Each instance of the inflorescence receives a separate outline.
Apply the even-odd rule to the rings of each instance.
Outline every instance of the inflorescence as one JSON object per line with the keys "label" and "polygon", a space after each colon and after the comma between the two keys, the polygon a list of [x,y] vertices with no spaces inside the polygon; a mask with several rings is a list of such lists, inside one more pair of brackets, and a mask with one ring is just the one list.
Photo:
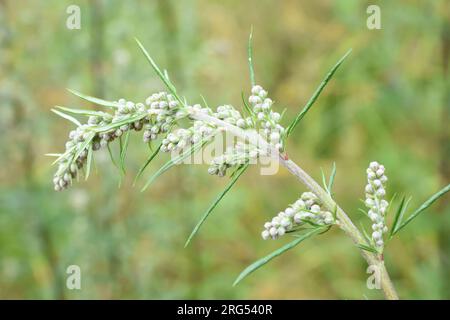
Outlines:
{"label": "inflorescence", "polygon": [[325,226],[334,224],[335,220],[332,213],[323,209],[321,201],[316,195],[311,192],[304,192],[298,200],[276,216],[271,221],[264,223],[264,229],[261,234],[261,235],[264,240],[270,239],[276,239],[283,235],[287,232],[294,231],[303,225],[307,224],[315,226]]}
{"label": "inflorescence", "polygon": [[[132,131],[143,131],[143,142],[149,143],[162,137],[160,151],[165,152],[180,151],[202,142],[209,142],[221,129],[217,123],[196,119],[193,115],[200,113],[207,115],[243,130],[252,130],[263,129],[263,137],[278,150],[283,150],[282,142],[284,129],[279,123],[281,117],[279,113],[272,111],[272,100],[267,97],[267,92],[257,85],[252,88],[252,94],[249,99],[253,108],[252,113],[245,117],[231,105],[220,105],[215,112],[211,109],[197,104],[191,106],[181,102],[177,97],[172,94],[164,92],[155,93],[148,97],[144,103],[136,103],[122,99],[113,103],[114,114],[101,111],[92,111],[86,110],[83,114],[89,115],[88,121],[70,132],[65,152],[59,155],[56,161],[58,168],[53,179],[55,190],[59,191],[65,189],[71,185],[73,180],[85,166],[92,152],[104,147],[109,147],[109,143]],[[259,157],[262,153],[258,147],[251,145],[247,142],[238,141],[221,155],[214,158],[210,165],[208,172],[213,175],[224,176],[228,168],[239,166]],[[181,127],[180,119],[191,119],[191,127],[185,128]],[[64,108],[69,113],[70,109]]]}
{"label": "inflorescence", "polygon": [[285,133],[285,129],[279,123],[281,116],[278,112],[274,112],[272,109],[273,101],[267,97],[268,93],[259,85],[254,85],[251,90],[252,94],[249,98],[249,102],[252,107],[258,123],[263,130],[264,134],[263,136],[266,140],[275,145],[275,146],[279,151],[283,151],[283,146],[282,139]]}
{"label": "inflorescence", "polygon": [[369,208],[368,215],[372,222],[372,239],[375,245],[378,249],[382,249],[384,245],[383,234],[387,232],[388,229],[385,223],[385,216],[389,203],[385,200],[386,192],[386,185],[387,179],[384,166],[375,161],[370,163],[369,167],[367,170],[367,180],[368,182],[365,188],[366,199],[364,204]]}

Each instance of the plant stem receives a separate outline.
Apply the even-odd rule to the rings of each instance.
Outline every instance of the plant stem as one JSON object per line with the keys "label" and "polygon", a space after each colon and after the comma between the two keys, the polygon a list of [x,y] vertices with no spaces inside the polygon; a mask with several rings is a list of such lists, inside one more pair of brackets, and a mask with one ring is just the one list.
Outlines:
{"label": "plant stem", "polygon": [[[336,212],[337,221],[338,226],[350,237],[355,244],[365,244],[366,240],[348,216],[337,204],[327,192],[311,177],[293,161],[287,159],[269,144],[255,131],[245,131],[240,128],[209,115],[198,112],[191,113],[192,118],[215,124],[243,140],[256,145],[266,151],[272,156],[277,154],[280,163],[318,197],[331,212]],[[393,300],[399,299],[385,266],[383,256],[360,249],[361,254],[370,266],[375,265],[381,277],[381,287],[384,293],[386,299]]]}

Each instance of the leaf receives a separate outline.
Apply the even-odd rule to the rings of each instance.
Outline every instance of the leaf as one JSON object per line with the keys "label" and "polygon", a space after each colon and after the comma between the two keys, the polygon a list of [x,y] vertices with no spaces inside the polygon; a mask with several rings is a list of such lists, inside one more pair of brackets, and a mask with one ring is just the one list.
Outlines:
{"label": "leaf", "polygon": [[165,164],[153,175],[149,179],[141,190],[141,192],[145,191],[154,181],[154,180],[167,171],[172,167],[177,164],[203,147],[209,141],[202,141],[190,147],[187,151],[182,153],[182,154],[175,158],[170,160]]}
{"label": "leaf", "polygon": [[135,40],[143,53],[151,65],[154,70],[167,87],[169,90],[177,99],[181,104],[185,105],[185,104],[180,98],[176,92],[176,89],[169,79],[164,74],[159,68],[155,62],[151,57],[140,41],[136,38],[135,39]]}
{"label": "leaf", "polygon": [[254,115],[253,111],[249,106],[246,101],[244,94],[244,92],[241,92],[242,102],[243,100],[244,109],[248,114],[248,115],[253,117]]}
{"label": "leaf", "polygon": [[55,109],[51,109],[51,111],[65,119],[71,121],[73,123],[78,126],[81,126],[81,124],[78,120],[71,116],[59,111]]}
{"label": "leaf", "polygon": [[[128,146],[129,142],[129,138],[131,130],[132,129],[130,129],[126,131],[125,136],[125,140],[124,142],[120,144],[120,167],[123,173],[125,173],[125,161],[126,153]],[[123,141],[121,140],[120,140],[121,142]]]}
{"label": "leaf", "polygon": [[407,205],[409,202],[411,198],[410,197],[405,206],[406,197],[404,196],[401,201],[398,207],[395,215],[392,224],[389,235],[389,238],[392,238],[396,229],[399,227],[403,218],[404,212],[406,211]]}
{"label": "leaf", "polygon": [[322,180],[323,187],[325,188],[328,194],[330,194],[326,181],[325,175],[323,170],[322,167],[320,167]]}
{"label": "leaf", "polygon": [[116,108],[119,107],[119,103],[110,101],[102,100],[104,99],[96,98],[91,96],[85,95],[75,90],[69,89],[67,89],[68,91],[77,96],[85,100],[95,104],[98,105],[112,108]]}
{"label": "leaf", "polygon": [[89,116],[98,116],[102,117],[106,115],[108,115],[109,114],[105,112],[88,110],[78,109],[69,108],[61,106],[54,106],[59,109],[60,109],[69,113],[80,115]]}
{"label": "leaf", "polygon": [[368,234],[363,224],[361,222],[360,225],[363,235],[368,243],[371,243],[372,239],[371,238]]}
{"label": "leaf", "polygon": [[239,168],[236,172],[236,173],[232,179],[223,191],[218,195],[214,201],[206,211],[203,215],[200,220],[194,228],[187,240],[184,247],[187,247],[190,242],[192,239],[197,233],[202,225],[211,213],[223,198],[233,186],[237,181],[238,179],[245,171],[248,168],[249,164],[247,163]]}
{"label": "leaf", "polygon": [[393,234],[395,234],[398,232],[414,219],[421,213],[427,209],[429,207],[438,199],[450,190],[450,184],[449,184],[443,188],[436,193],[434,194],[427,200],[417,209],[407,218],[405,222],[403,222],[396,230],[395,229]]}
{"label": "leaf", "polygon": [[252,44],[253,34],[253,27],[252,25],[251,29],[248,42],[248,64],[249,68],[250,80],[252,87],[255,86],[255,79],[253,63],[253,56],[252,58],[253,52]]}
{"label": "leaf", "polygon": [[376,249],[366,245],[362,244],[356,244],[357,247],[363,250],[377,254],[379,252]]}
{"label": "leaf", "polygon": [[86,171],[85,180],[87,180],[90,174],[91,170],[92,161],[93,157],[93,153],[92,144],[90,144],[88,149],[87,162]]}
{"label": "leaf", "polygon": [[118,169],[119,169],[112,153],[112,152],[109,142],[107,145],[107,149],[111,160],[114,166]]}
{"label": "leaf", "polygon": [[133,185],[134,186],[147,167],[156,156],[159,152],[162,145],[162,143],[159,144],[159,145],[152,153],[143,165],[139,170],[134,180]]}
{"label": "leaf", "polygon": [[253,127],[255,124],[255,114],[252,109],[251,109],[247,103],[246,98],[245,100],[244,92],[241,92],[241,96],[244,107],[243,109],[244,109],[251,120],[253,124]]}
{"label": "leaf", "polygon": [[62,154],[59,155],[61,156],[58,156],[56,160],[53,161],[51,165],[55,165],[57,163],[62,159],[68,156],[76,147],[76,145],[73,145],[72,147],[67,150]]}
{"label": "leaf", "polygon": [[74,159],[78,159],[78,158],[82,152],[86,149],[91,142],[95,135],[95,133],[91,132],[90,134],[89,132],[88,138],[86,138],[79,148],[79,149],[76,154],[75,153]]}
{"label": "leaf", "polygon": [[336,64],[329,72],[316,90],[303,109],[288,127],[286,132],[286,136],[289,136],[293,131],[297,125],[299,123],[309,110],[320,95],[322,91],[325,87],[336,71],[346,58],[351,52],[351,48]]}
{"label": "leaf", "polygon": [[390,210],[397,196],[397,193],[394,193],[394,194],[391,198],[389,202],[388,206],[386,210],[385,216],[386,218],[389,214],[391,210]]}
{"label": "leaf", "polygon": [[204,96],[202,95],[200,95],[200,96],[202,100],[205,105],[205,107],[209,108],[208,104]]}
{"label": "leaf", "polygon": [[93,131],[98,132],[107,132],[111,130],[119,127],[123,125],[129,124],[133,122],[138,121],[146,117],[148,115],[144,113],[143,114],[139,114],[132,116],[127,116],[122,119],[122,120],[103,126],[93,129]]}
{"label": "leaf", "polygon": [[330,195],[331,197],[332,193],[332,189],[334,182],[334,181],[336,174],[336,164],[337,163],[333,162],[332,171],[329,179],[328,188],[327,188]]}
{"label": "leaf", "polygon": [[270,261],[275,258],[299,244],[303,241],[322,231],[325,228],[317,228],[298,237],[298,238],[291,242],[278,249],[266,256],[258,260],[252,264],[242,271],[235,281],[234,280],[233,286],[237,285],[241,281],[249,275]]}
{"label": "leaf", "polygon": [[358,212],[362,213],[366,218],[368,215],[367,211],[361,208],[356,209],[358,210]]}
{"label": "leaf", "polygon": [[58,153],[48,153],[44,154],[45,156],[54,157],[59,157],[63,155],[64,154]]}

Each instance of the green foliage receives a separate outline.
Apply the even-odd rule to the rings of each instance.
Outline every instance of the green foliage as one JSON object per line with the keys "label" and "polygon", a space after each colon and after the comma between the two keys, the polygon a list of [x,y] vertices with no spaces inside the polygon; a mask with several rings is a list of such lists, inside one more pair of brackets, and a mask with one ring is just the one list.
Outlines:
{"label": "green foliage", "polygon": [[363,250],[376,254],[378,254],[378,251],[374,248],[371,246],[370,246],[363,244],[356,244],[357,247]]}
{"label": "green foliage", "polygon": [[[392,237],[398,229],[399,228],[403,218],[403,216],[406,210],[411,199],[410,197],[407,201],[405,196],[404,196],[401,201],[394,217],[390,231],[389,237],[392,238]],[[392,199],[391,202],[392,204]]]}
{"label": "green foliage", "polygon": [[174,166],[180,163],[185,159],[201,149],[209,142],[206,141],[201,141],[189,147],[188,150],[182,152],[179,156],[172,158],[165,164],[154,174],[149,178],[143,187],[142,186],[141,192],[145,191],[156,179],[157,178],[170,169]]}
{"label": "green foliage", "polygon": [[77,96],[85,100],[100,106],[108,107],[112,108],[116,108],[118,107],[118,103],[110,101],[108,101],[98,98],[85,95],[75,90],[71,89],[67,89],[68,91]]}
{"label": "green foliage", "polygon": [[51,111],[65,119],[70,121],[76,125],[77,126],[81,126],[81,124],[78,120],[71,116],[54,109],[51,109]]}
{"label": "green foliage", "polygon": [[235,171],[231,178],[231,180],[223,191],[218,195],[214,201],[206,211],[201,218],[194,228],[190,235],[185,243],[185,247],[187,247],[193,238],[198,232],[200,228],[205,221],[223,198],[233,186],[248,167],[248,164],[244,164],[246,165],[243,165]]}
{"label": "green foliage", "polygon": [[133,185],[134,186],[139,179],[141,177],[145,170],[148,166],[158,154],[162,145],[162,143],[160,143],[156,149],[151,153],[149,157],[139,170],[134,180]]}
{"label": "green foliage", "polygon": [[180,99],[178,95],[175,87],[171,82],[167,75],[167,72],[165,73],[162,72],[155,62],[151,57],[140,41],[139,41],[136,37],[135,40],[139,46],[144,55],[156,73],[166,86],[169,90],[177,99],[182,105],[184,105],[184,101]]}
{"label": "green foliage", "polygon": [[317,227],[302,235],[297,237],[294,241],[292,241],[278,249],[266,256],[258,260],[250,265],[245,269],[241,272],[232,285],[235,286],[236,285],[249,275],[272,260],[277,257],[289,250],[293,248],[305,240],[311,237],[324,231],[326,228],[321,227]]}
{"label": "green foliage", "polygon": [[248,62],[250,78],[250,82],[253,87],[256,83],[255,80],[255,76],[253,62],[253,50],[252,46],[253,32],[253,26],[252,26],[249,37],[248,42]]}
{"label": "green foliage", "polygon": [[92,145],[90,145],[88,149],[87,162],[85,178],[86,181],[88,179],[91,171],[91,168],[93,160],[93,154]]}
{"label": "green foliage", "polygon": [[412,221],[420,214],[430,207],[434,202],[444,195],[449,191],[450,191],[450,184],[449,184],[434,194],[427,200],[418,208],[403,222],[401,221],[402,219],[402,213],[398,219],[397,226],[393,231],[392,234],[394,235],[397,233]]}
{"label": "green foliage", "polygon": [[351,52],[351,48],[336,64],[329,72],[316,90],[312,96],[308,101],[302,110],[291,123],[286,130],[286,137],[290,136],[293,131],[298,124],[303,118],[313,105],[329,81],[333,76],[336,71],[339,67],[344,61]]}

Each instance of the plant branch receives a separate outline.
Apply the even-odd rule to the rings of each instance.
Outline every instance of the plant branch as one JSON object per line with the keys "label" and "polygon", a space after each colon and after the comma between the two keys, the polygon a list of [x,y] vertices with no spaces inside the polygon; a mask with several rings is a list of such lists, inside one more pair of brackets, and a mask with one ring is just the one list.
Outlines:
{"label": "plant branch", "polygon": [[[355,245],[365,244],[366,240],[348,216],[337,204],[327,192],[311,177],[300,167],[293,161],[287,159],[274,148],[255,131],[245,131],[233,125],[209,115],[199,112],[193,112],[189,115],[194,119],[208,122],[218,126],[236,136],[270,152],[270,155],[278,157],[278,161],[292,174],[318,197],[319,197],[325,206],[332,212],[336,211],[338,226],[351,238]],[[381,286],[386,299],[394,300],[399,299],[385,266],[383,256],[360,249],[361,254],[368,264],[376,266],[380,273],[381,279]]]}
{"label": "plant branch", "polygon": [[[318,197],[322,200],[324,204],[332,213],[335,209],[339,227],[352,239],[355,244],[363,244],[366,242],[363,236],[348,216],[337,204],[325,190],[312,178],[295,163],[291,160],[287,160],[280,154],[279,162],[290,172]],[[376,254],[360,249],[361,254],[368,264],[377,266],[381,277],[381,286],[386,299],[395,300],[399,299],[385,266],[383,258]]]}

